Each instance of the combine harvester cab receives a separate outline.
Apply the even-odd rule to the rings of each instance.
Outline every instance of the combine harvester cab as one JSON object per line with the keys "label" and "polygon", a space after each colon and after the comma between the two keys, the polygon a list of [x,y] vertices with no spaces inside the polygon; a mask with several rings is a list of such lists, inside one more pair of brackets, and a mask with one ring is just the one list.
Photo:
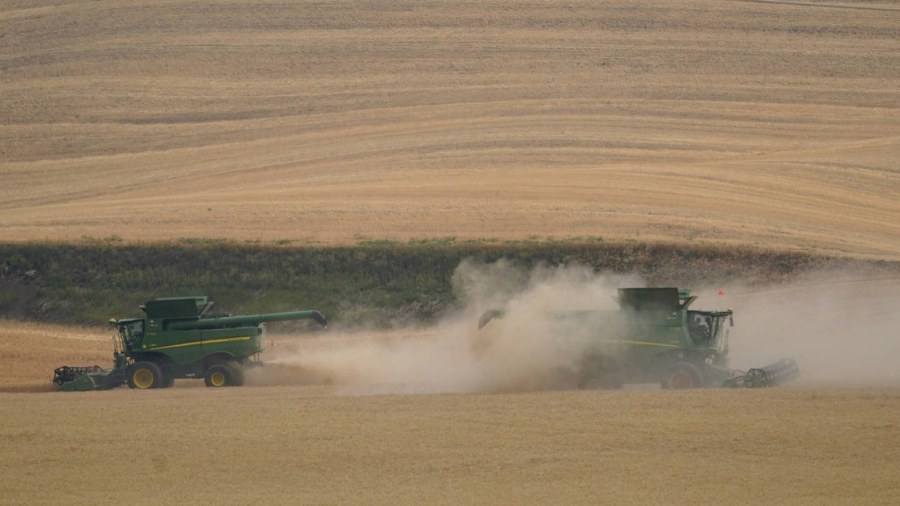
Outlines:
{"label": "combine harvester cab", "polygon": [[707,310],[690,308],[696,299],[687,289],[669,288],[628,288],[617,291],[621,316],[626,330],[621,338],[622,360],[633,368],[637,367],[646,379],[658,379],[662,388],[675,389],[702,387],[772,387],[791,380],[800,373],[794,360],[786,359],[764,367],[742,372],[729,369],[729,329],[734,326],[733,310]]}
{"label": "combine harvester cab", "polygon": [[618,290],[620,329],[618,339],[620,360],[629,378],[646,382],[658,380],[663,389],[681,389],[721,385],[728,376],[727,363],[729,330],[733,323],[733,310],[699,310],[689,308],[696,299],[689,290],[674,288],[628,288]]}
{"label": "combine harvester cab", "polygon": [[[752,369],[746,372],[730,370],[728,364],[728,348],[729,330],[734,325],[733,310],[690,309],[696,298],[687,289],[669,288],[625,288],[618,291],[619,309],[610,311],[582,311],[552,315],[557,319],[581,329],[589,328],[589,344],[580,363],[575,366],[576,383],[580,389],[596,384],[606,388],[618,388],[627,383],[659,383],[663,389],[680,389],[710,387],[769,387],[779,385],[796,377],[799,371],[794,360],[783,360],[765,367]],[[506,316],[500,309],[485,312],[478,324],[480,329],[494,319]]]}
{"label": "combine harvester cab", "polygon": [[53,382],[65,391],[115,388],[126,382],[131,388],[142,389],[171,387],[176,378],[203,378],[208,387],[239,386],[244,383],[244,369],[260,365],[259,354],[263,349],[262,342],[265,332],[265,322],[288,320],[313,319],[322,326],[326,326],[326,318],[316,310],[244,315],[207,316],[213,304],[204,296],[153,299],[140,307],[146,313],[144,318],[109,320],[116,329],[114,340],[114,366],[109,371],[98,366],[78,367],[65,366],[55,369]]}

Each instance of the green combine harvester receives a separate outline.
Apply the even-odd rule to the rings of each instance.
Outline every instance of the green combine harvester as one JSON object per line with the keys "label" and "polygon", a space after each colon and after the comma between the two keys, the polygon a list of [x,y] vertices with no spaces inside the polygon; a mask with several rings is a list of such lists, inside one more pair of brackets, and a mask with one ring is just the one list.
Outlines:
{"label": "green combine harvester", "polygon": [[117,330],[114,340],[114,364],[112,369],[104,369],[97,366],[63,366],[55,369],[53,381],[62,391],[79,391],[111,389],[126,383],[133,389],[170,388],[176,378],[203,378],[208,387],[241,386],[244,382],[245,368],[261,365],[258,354],[263,350],[262,339],[265,333],[265,322],[288,320],[313,319],[322,326],[326,326],[326,318],[318,311],[313,310],[246,315],[208,316],[213,303],[205,296],[154,299],[141,306],[145,317],[109,321]]}
{"label": "green combine harvester", "polygon": [[[595,385],[605,388],[619,388],[628,383],[659,383],[664,389],[680,389],[704,387],[740,387],[751,388],[772,387],[786,382],[798,376],[799,370],[794,360],[785,359],[764,367],[738,371],[728,368],[728,329],[734,325],[733,310],[707,310],[689,309],[696,298],[687,289],[669,288],[627,288],[618,290],[619,310],[574,311],[552,314],[561,329],[577,329],[590,335],[588,346],[574,371],[579,389]],[[492,310],[483,314],[479,322],[479,330],[507,313],[502,310]]]}

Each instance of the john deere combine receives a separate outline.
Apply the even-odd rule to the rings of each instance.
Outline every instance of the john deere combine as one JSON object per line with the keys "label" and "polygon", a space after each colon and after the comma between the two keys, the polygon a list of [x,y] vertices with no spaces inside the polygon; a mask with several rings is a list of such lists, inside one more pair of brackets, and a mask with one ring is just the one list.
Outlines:
{"label": "john deere combine", "polygon": [[176,378],[203,378],[208,387],[238,386],[243,384],[245,368],[260,364],[258,355],[263,349],[261,341],[265,331],[265,322],[284,320],[312,319],[324,327],[326,319],[320,312],[313,310],[233,316],[208,316],[213,304],[204,296],[153,299],[140,307],[145,314],[143,318],[111,320],[110,324],[116,328],[114,343],[114,363],[112,369],[104,369],[97,366],[63,366],[55,370],[53,381],[64,391],[106,389],[114,388],[126,383],[132,388],[142,389],[171,387]]}
{"label": "john deere combine", "polygon": [[[728,330],[734,323],[732,310],[698,310],[689,308],[696,298],[689,290],[674,288],[628,288],[618,290],[619,310],[565,312],[552,315],[562,329],[575,329],[590,336],[581,360],[573,366],[578,386],[584,388],[593,385],[615,389],[626,383],[659,382],[663,388],[676,389],[717,386],[758,388],[775,386],[796,377],[799,371],[795,361],[786,359],[764,367],[751,369],[745,372],[728,369]],[[496,318],[504,316],[504,310],[487,311],[478,323],[480,329]]]}

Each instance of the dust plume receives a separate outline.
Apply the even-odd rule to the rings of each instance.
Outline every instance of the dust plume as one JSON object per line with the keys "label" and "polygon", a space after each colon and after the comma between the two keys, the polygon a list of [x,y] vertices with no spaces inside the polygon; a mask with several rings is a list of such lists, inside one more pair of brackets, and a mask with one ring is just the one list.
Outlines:
{"label": "dust plume", "polygon": [[[811,274],[788,284],[764,288],[733,287],[721,290],[726,294],[715,300],[716,305],[733,307],[735,311],[735,326],[732,330],[730,342],[731,366],[740,369],[762,366],[784,357],[795,358],[802,374],[797,384],[815,384],[841,386],[900,386],[900,295],[900,277],[828,272]],[[701,302],[715,296],[699,298]]]}
{"label": "dust plume", "polygon": [[[617,308],[614,297],[618,286],[638,286],[641,281],[634,277],[597,274],[585,267],[540,267],[530,272],[519,268],[506,261],[487,264],[465,261],[456,269],[453,279],[454,291],[463,308],[431,329],[402,331],[391,337],[382,336],[370,339],[343,339],[339,347],[318,346],[277,357],[272,363],[297,367],[324,380],[347,387],[353,393],[423,393],[503,391],[574,387],[574,367],[593,337],[586,326],[571,325],[560,331],[560,324],[551,314],[565,310]],[[480,317],[486,310],[505,308],[502,325],[492,321],[479,332],[477,326]]]}
{"label": "dust plume", "polygon": [[[614,339],[616,330],[585,318],[567,317],[581,310],[617,310],[616,289],[646,286],[640,277],[593,273],[591,269],[578,266],[540,267],[528,272],[507,261],[485,264],[465,261],[456,269],[452,284],[461,309],[431,328],[346,334],[334,333],[275,357],[271,362],[284,370],[302,371],[303,382],[335,384],[350,393],[456,393],[577,388],[577,371],[596,340]],[[900,280],[861,274],[816,273],[788,283],[765,287],[728,286],[690,287],[699,296],[692,309],[734,309],[735,327],[729,328],[730,367],[742,370],[767,365],[783,358],[795,358],[802,373],[796,385],[893,386],[900,384],[900,295]],[[478,321],[486,311],[502,308],[505,313],[478,330]]]}

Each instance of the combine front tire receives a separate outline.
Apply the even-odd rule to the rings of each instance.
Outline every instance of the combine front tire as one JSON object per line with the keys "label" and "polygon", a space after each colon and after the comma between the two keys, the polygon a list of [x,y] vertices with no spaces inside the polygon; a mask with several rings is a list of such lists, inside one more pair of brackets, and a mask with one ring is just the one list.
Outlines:
{"label": "combine front tire", "polygon": [[142,389],[159,388],[164,385],[164,380],[162,372],[159,366],[155,363],[147,361],[142,361],[136,363],[129,368],[128,372],[127,381],[130,388]]}
{"label": "combine front tire", "polygon": [[204,377],[205,383],[207,387],[214,387],[239,386],[242,382],[242,375],[233,368],[233,366],[227,363],[220,363],[210,366],[206,371]]}
{"label": "combine front tire", "polygon": [[692,364],[688,363],[677,363],[668,368],[661,378],[661,387],[664,389],[685,389],[698,388],[702,386],[702,376],[698,368]]}

